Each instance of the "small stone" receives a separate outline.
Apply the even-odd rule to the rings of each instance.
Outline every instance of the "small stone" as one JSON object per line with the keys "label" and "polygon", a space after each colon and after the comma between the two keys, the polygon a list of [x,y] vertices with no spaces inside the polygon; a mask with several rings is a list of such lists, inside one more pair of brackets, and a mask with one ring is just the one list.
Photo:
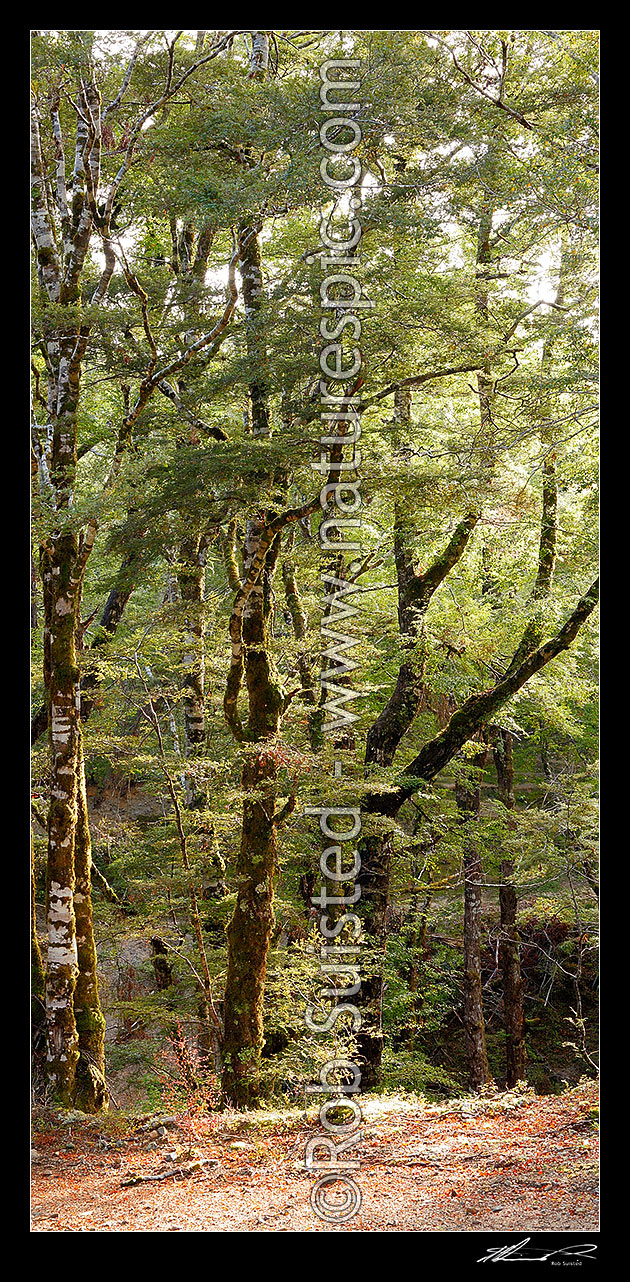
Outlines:
{"label": "small stone", "polygon": [[39,1152],[35,1149],[31,1149],[31,1161],[35,1163],[39,1161],[41,1156]]}

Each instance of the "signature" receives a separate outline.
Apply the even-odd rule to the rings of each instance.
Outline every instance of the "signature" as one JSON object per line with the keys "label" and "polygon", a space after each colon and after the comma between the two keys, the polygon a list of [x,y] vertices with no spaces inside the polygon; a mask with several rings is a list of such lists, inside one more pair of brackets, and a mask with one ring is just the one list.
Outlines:
{"label": "signature", "polygon": [[526,1248],[531,1239],[527,1237],[520,1242],[496,1248],[490,1249],[486,1255],[480,1258],[477,1262],[517,1261],[546,1261],[555,1256],[573,1258],[593,1258],[597,1249],[596,1244],[580,1243],[549,1251],[544,1248]]}

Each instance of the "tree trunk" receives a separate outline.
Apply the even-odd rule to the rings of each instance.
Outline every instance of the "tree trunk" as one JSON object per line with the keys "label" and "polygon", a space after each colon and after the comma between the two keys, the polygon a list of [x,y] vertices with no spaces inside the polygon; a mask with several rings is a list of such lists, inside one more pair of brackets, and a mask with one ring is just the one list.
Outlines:
{"label": "tree trunk", "polygon": [[254,1107],[260,1100],[260,1060],[263,1044],[263,999],[267,958],[273,923],[273,892],[276,867],[276,829],[273,819],[276,795],[276,762],[272,754],[256,750],[246,756],[242,776],[243,791],[257,790],[258,796],[244,802],[241,841],[236,871],[238,884],[236,908],[227,929],[228,963],[225,997],[222,1086],[227,1099],[236,1107]]}
{"label": "tree trunk", "polygon": [[[500,911],[499,965],[503,983],[504,1021],[506,1037],[506,1084],[509,1089],[525,1078],[526,1054],[524,1034],[523,985],[520,963],[519,937],[516,925],[517,909],[517,897],[514,882],[515,869],[513,858],[506,858],[501,860]],[[514,779],[513,742],[511,732],[501,728],[494,749],[494,754],[500,798],[508,811],[514,808]]]}
{"label": "tree trunk", "polygon": [[[481,980],[481,924],[483,876],[481,858],[477,842],[473,834],[467,834],[464,846],[463,866],[464,880],[464,1028],[470,1088],[476,1090],[492,1082],[487,1056]],[[462,822],[469,824],[478,821],[480,813],[481,791],[478,779],[466,783],[458,781],[456,785],[456,800]],[[488,754],[483,748],[476,757],[476,768],[480,770]]]}
{"label": "tree trunk", "polygon": [[91,643],[90,652],[94,652],[94,662],[86,661],[81,683],[81,721],[86,722],[95,706],[100,686],[97,652],[100,648],[109,644],[116,632],[134,587],[134,580],[137,573],[140,560],[138,553],[134,551],[126,554],[122,562],[116,583],[109,594],[99,621],[99,630]]}
{"label": "tree trunk", "polygon": [[478,848],[472,843],[464,855],[464,1024],[470,1088],[476,1090],[492,1081],[487,1058],[480,963],[481,935],[481,915],[482,867]]}
{"label": "tree trunk", "polygon": [[[198,534],[181,543],[178,579],[181,599],[186,613],[185,624],[189,642],[184,658],[184,693],[185,758],[190,761],[203,755],[205,743],[205,666],[204,643],[204,593],[205,581],[204,542]],[[189,769],[185,771],[186,802],[188,809],[203,802],[193,771]]]}
{"label": "tree trunk", "polygon": [[37,585],[37,571],[34,559],[33,550],[31,547],[31,587],[30,610],[30,624],[32,630],[38,627]]}
{"label": "tree trunk", "polygon": [[251,404],[253,435],[266,436],[270,434],[268,399],[268,357],[264,341],[262,328],[263,318],[262,313],[264,298],[260,247],[257,226],[245,222],[239,227],[240,270],[245,314],[249,372],[249,389]]}
{"label": "tree trunk", "polygon": [[[249,708],[245,738],[251,746],[245,752],[241,783],[244,794],[241,840],[236,869],[238,887],[235,911],[227,929],[228,959],[225,1000],[222,1085],[226,1098],[237,1107],[255,1107],[260,1097],[260,1058],[263,1045],[263,995],[268,951],[273,927],[273,897],[276,868],[277,832],[276,824],[277,764],[273,746],[284,705],[284,695],[270,649],[271,581],[280,543],[277,537],[268,550],[257,580],[252,588],[243,613],[242,641],[244,653],[244,669]],[[259,550],[265,521],[260,518],[248,521],[244,553],[244,575],[246,579]]]}
{"label": "tree trunk", "polygon": [[[99,623],[99,631],[92,642],[90,654],[109,642],[114,635],[122,617],[124,610],[133,590],[133,583],[130,577],[139,559],[136,553],[129,553],[123,560],[116,586],[111,590],[104,607]],[[95,654],[93,664],[88,657],[81,681],[81,721],[86,722],[94,707],[100,683],[97,663]],[[31,747],[46,732],[48,724],[48,708],[45,702],[34,715],[31,724]]]}
{"label": "tree trunk", "polygon": [[[235,911],[227,929],[228,963],[225,994],[222,1085],[225,1097],[239,1108],[257,1106],[261,1092],[260,1062],[263,1045],[263,999],[267,959],[273,924],[273,900],[277,847],[276,801],[277,797],[277,764],[272,741],[279,728],[285,698],[271,652],[270,624],[272,611],[271,584],[280,547],[281,534],[267,548],[243,610],[237,681],[244,673],[249,705],[247,727],[243,737],[247,742],[242,771],[242,788],[245,795],[237,870],[238,889]],[[252,434],[257,437],[270,436],[268,356],[264,336],[264,290],[258,227],[252,219],[240,223],[238,236],[248,358]],[[247,581],[262,547],[266,513],[262,511],[247,523],[243,556],[243,583]],[[264,80],[268,69],[269,33],[256,31],[252,33],[251,80]],[[286,474],[281,470],[273,478],[279,490],[286,486]],[[272,478],[259,476],[261,487]],[[235,721],[239,721],[236,707],[237,689],[234,698]]]}
{"label": "tree trunk", "polygon": [[104,1075],[104,1020],[99,1006],[92,915],[90,879],[91,855],[81,737],[81,693],[76,641],[80,626],[82,586],[85,563],[75,535],[62,533],[53,536],[42,553],[45,642],[44,670],[48,696],[51,755],[51,786],[48,819],[46,991],[47,1075],[55,1098],[65,1105],[76,1103],[87,1111],[95,1112],[108,1107]]}
{"label": "tree trunk", "polygon": [[499,963],[503,980],[504,1012],[506,1039],[506,1084],[508,1088],[525,1079],[526,1053],[524,1035],[523,987],[520,963],[518,931],[516,927],[517,897],[514,885],[514,864],[512,859],[501,860],[500,910],[501,914],[501,935],[499,949]]}
{"label": "tree trunk", "polygon": [[46,638],[51,760],[50,801],[48,820],[46,1000],[47,1044],[47,1075],[54,1095],[61,1103],[72,1104],[79,1051],[73,1000],[78,971],[74,894],[75,886],[75,844],[77,817],[77,772],[79,745],[79,674],[75,644],[80,605],[80,586],[73,574],[77,561],[77,540],[74,534],[61,534],[52,539],[43,557],[46,607]]}
{"label": "tree trunk", "polygon": [[91,846],[82,745],[79,741],[78,768],[78,817],[75,844],[75,884],[74,901],[76,921],[79,974],[74,992],[74,1011],[78,1038],[79,1058],[77,1066],[74,1100],[76,1106],[88,1113],[106,1111],[108,1107],[108,1093],[105,1078],[105,1020],[100,1007],[97,973],[97,961],[94,937],[91,889]]}
{"label": "tree trunk", "polygon": [[385,954],[387,939],[386,915],[388,903],[392,853],[391,835],[376,831],[363,838],[360,845],[361,867],[359,877],[361,896],[357,908],[362,921],[365,941],[361,956],[362,960],[361,989],[355,1000],[361,1014],[361,1027],[357,1035],[357,1048],[361,1072],[361,1090],[376,1091],[382,1082],[382,1059],[384,1040],[382,1017]]}
{"label": "tree trunk", "polygon": [[31,836],[31,1038],[34,1064],[40,1069],[42,1035],[45,1031],[45,976],[37,930],[34,865],[33,867],[33,845]]}

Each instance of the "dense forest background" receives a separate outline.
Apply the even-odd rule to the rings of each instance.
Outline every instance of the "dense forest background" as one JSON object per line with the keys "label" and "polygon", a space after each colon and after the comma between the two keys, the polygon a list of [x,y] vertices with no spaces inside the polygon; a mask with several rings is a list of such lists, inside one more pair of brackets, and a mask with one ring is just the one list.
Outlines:
{"label": "dense forest background", "polygon": [[[198,1098],[213,1106],[298,1102],[320,1065],[336,1056],[360,1056],[364,1091],[414,1092],[435,1097],[526,1081],[545,1094],[597,1072],[596,636],[597,34],[592,31],[34,31],[32,41],[32,723],[33,1095],[92,1112]],[[361,480],[360,550],[321,548],[320,459],[320,222],[333,208],[320,174],[321,63],[356,58],[363,236],[355,254],[370,307],[362,316],[362,372],[345,386],[361,413],[361,461],[345,446],[346,476]],[[321,986],[319,917],[321,830],[305,806],[361,806],[361,1031],[341,1017],[320,1033],[304,1023],[309,1005],[324,1024],[353,977],[341,971]],[[323,671],[354,697],[352,724],[327,733]],[[322,574],[336,581],[357,613],[348,621],[324,595]],[[335,648],[335,632],[353,632],[352,649]]]}

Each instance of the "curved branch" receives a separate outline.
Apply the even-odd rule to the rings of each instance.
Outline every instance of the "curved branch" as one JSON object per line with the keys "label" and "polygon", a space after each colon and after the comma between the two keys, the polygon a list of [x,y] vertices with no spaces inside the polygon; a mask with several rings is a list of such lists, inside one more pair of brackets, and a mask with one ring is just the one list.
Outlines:
{"label": "curved branch", "polygon": [[571,616],[556,635],[526,657],[512,673],[507,675],[492,689],[473,695],[453,715],[444,730],[427,743],[407,766],[404,774],[410,778],[393,792],[368,798],[367,809],[394,816],[403,804],[417,789],[419,780],[430,781],[442,770],[468,739],[497,712],[499,708],[535,674],[559,654],[570,647],[581,628],[595,608],[599,594],[599,581],[595,580],[585,595],[581,598]]}

